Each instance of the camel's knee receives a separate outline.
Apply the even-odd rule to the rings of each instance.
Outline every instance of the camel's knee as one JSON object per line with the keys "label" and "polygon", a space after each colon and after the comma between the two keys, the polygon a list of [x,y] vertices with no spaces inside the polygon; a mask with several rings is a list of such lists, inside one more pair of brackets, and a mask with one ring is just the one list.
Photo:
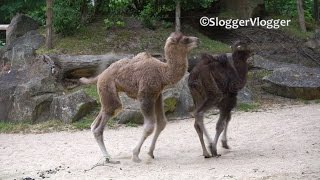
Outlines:
{"label": "camel's knee", "polygon": [[155,128],[155,124],[153,123],[146,123],[144,126],[144,131],[146,136],[148,136],[152,134]]}
{"label": "camel's knee", "polygon": [[197,121],[194,122],[194,127],[196,130],[197,132],[200,127]]}
{"label": "camel's knee", "polygon": [[163,121],[159,121],[157,124],[157,128],[161,131],[166,127],[167,123],[167,121],[165,120],[161,120]]}
{"label": "camel's knee", "polygon": [[218,122],[216,126],[216,131],[218,132],[222,132],[224,130],[225,126],[225,121],[221,122]]}

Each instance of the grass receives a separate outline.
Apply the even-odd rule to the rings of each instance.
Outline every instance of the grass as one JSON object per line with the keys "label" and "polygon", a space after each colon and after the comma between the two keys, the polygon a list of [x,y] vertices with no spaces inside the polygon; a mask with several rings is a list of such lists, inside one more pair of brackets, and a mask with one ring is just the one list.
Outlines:
{"label": "grass", "polygon": [[239,103],[237,106],[237,110],[247,112],[252,112],[257,110],[260,106],[260,104],[256,103]]}
{"label": "grass", "polygon": [[[36,51],[39,54],[46,54],[59,53],[75,55],[82,54],[103,54],[111,51],[137,54],[137,53],[145,51],[153,53],[163,53],[163,49],[164,43],[167,38],[174,29],[173,27],[160,27],[154,30],[152,30],[145,28],[133,29],[129,27],[106,29],[103,22],[103,19],[98,19],[97,21],[81,28],[76,34],[67,37],[63,37],[55,35],[54,38],[54,49],[48,50],[43,47]],[[199,47],[192,51],[193,54],[205,52],[211,52],[218,53],[229,52],[229,46],[221,42],[212,40],[208,37],[203,35],[196,30],[189,26],[183,26],[182,30],[185,34],[199,37],[201,43]]]}
{"label": "grass", "polygon": [[[289,22],[289,26],[285,26],[280,28],[280,30],[282,30],[290,35],[301,39],[306,40],[311,37],[312,37],[313,33],[313,31],[315,28],[315,23],[306,21],[307,30],[308,29],[310,30],[306,32],[301,32],[301,31],[298,19],[296,18],[292,18],[290,24]],[[274,16],[273,19],[288,19],[288,17],[282,16]]]}
{"label": "grass", "polygon": [[127,127],[138,127],[138,124],[131,122],[129,122],[124,125]]}
{"label": "grass", "polygon": [[0,133],[42,133],[67,130],[73,129],[71,125],[67,125],[60,121],[54,120],[50,120],[48,121],[36,123],[33,123],[29,121],[21,122],[0,122]]}
{"label": "grass", "polygon": [[97,90],[97,85],[95,84],[91,84],[93,85],[87,85],[83,87],[82,87],[87,94],[98,102],[99,102],[99,96]]}

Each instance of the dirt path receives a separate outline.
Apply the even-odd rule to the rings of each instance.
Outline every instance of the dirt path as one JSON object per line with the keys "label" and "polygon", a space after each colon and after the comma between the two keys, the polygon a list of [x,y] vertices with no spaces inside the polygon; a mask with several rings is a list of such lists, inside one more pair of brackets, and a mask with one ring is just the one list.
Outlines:
{"label": "dirt path", "polygon": [[[105,134],[107,147],[115,159],[120,160],[122,164],[98,167],[84,173],[102,157],[90,131],[72,132],[62,132],[43,134],[0,134],[0,179],[18,179],[30,177],[37,179],[44,177],[55,179],[177,179],[320,179],[320,105],[293,106],[273,109],[261,112],[241,113],[234,113],[229,129],[229,143],[232,149],[228,150],[222,149],[219,142],[218,151],[223,155],[219,158],[204,159],[201,155],[201,149],[196,132],[193,128],[193,120],[187,120],[170,122],[159,139],[155,153],[156,159],[151,159],[146,155],[151,138],[144,145],[141,152],[142,163],[138,164],[131,162],[130,158],[132,149],[140,137],[142,128],[122,128],[115,130],[107,130]],[[205,121],[212,135],[217,117],[213,116]]]}

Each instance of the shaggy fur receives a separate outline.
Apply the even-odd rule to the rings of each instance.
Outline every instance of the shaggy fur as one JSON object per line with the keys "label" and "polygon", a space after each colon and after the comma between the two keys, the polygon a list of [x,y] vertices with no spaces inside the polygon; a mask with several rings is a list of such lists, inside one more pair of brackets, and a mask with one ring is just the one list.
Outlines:
{"label": "shaggy fur", "polygon": [[166,120],[163,109],[162,98],[161,91],[167,86],[177,83],[183,76],[187,69],[187,55],[189,51],[197,46],[199,41],[197,37],[185,36],[181,33],[174,32],[170,35],[166,41],[164,49],[165,53],[166,63],[160,61],[149,54],[144,52],[137,55],[131,59],[123,59],[114,63],[99,75],[95,78],[90,79],[84,78],[79,79],[83,83],[93,83],[97,82],[97,87],[101,103],[101,111],[92,124],[91,129],[106,160],[109,161],[110,156],[105,147],[103,140],[103,131],[106,123],[111,117],[115,115],[118,110],[121,110],[122,106],[117,92],[125,92],[129,97],[137,99],[140,101],[140,108],[144,118],[144,131],[140,140],[134,149],[132,158],[134,162],[140,162],[139,155],[141,147],[147,137],[153,132],[156,126],[155,134],[148,154],[154,159],[153,153],[157,139],[161,132],[166,127]]}
{"label": "shaggy fur", "polygon": [[[216,148],[217,142],[220,135],[223,130],[222,144],[224,148],[229,148],[227,141],[227,130],[228,124],[231,118],[231,111],[236,105],[236,100],[237,92],[245,86],[248,69],[247,60],[251,53],[246,44],[239,41],[232,46],[232,54],[226,54],[211,56],[213,55],[206,54],[202,55],[201,59],[190,72],[188,83],[196,109],[194,113],[195,121],[194,126],[198,134],[203,151],[203,154],[205,158],[211,157],[206,148],[203,137],[203,132],[210,143],[211,156],[218,156]],[[203,116],[205,112],[214,106],[217,106],[220,111],[220,116],[216,126],[216,133],[213,142],[205,128],[203,121]]]}

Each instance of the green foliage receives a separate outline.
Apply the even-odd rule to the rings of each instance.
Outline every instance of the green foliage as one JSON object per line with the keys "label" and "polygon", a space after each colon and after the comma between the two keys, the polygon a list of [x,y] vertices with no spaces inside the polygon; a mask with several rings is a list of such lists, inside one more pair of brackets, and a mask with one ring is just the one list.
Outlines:
{"label": "green foliage", "polygon": [[144,25],[145,26],[151,29],[154,29],[156,25],[156,21],[158,20],[158,12],[154,12],[156,11],[154,10],[151,3],[149,3],[149,5],[148,3],[140,13],[140,16],[139,14],[140,19]]}
{"label": "green foliage", "polygon": [[54,15],[53,22],[54,30],[58,33],[60,33],[65,36],[74,34],[75,31],[80,28],[80,22],[81,16],[80,11],[80,7],[78,4],[68,0],[67,1],[63,0],[55,0],[54,2],[53,11]]}
{"label": "green foliage", "polygon": [[246,112],[253,111],[257,110],[260,106],[260,104],[256,103],[239,103],[237,106],[237,110]]}
{"label": "green foliage", "polygon": [[[296,0],[265,0],[265,3],[267,11],[273,14],[279,15],[283,15],[291,17],[297,17],[298,13],[297,12],[297,7]],[[304,13],[306,21],[311,21],[313,20],[312,16],[313,8],[313,0],[303,0]]]}
{"label": "green foliage", "polygon": [[110,0],[108,6],[108,10],[106,10],[110,13],[108,14],[118,15],[122,15],[126,13],[129,9],[129,7],[132,3],[132,1],[130,0]]}
{"label": "green foliage", "polygon": [[43,7],[45,7],[45,1],[41,0],[42,1],[36,0],[2,0],[3,2],[1,6],[0,4],[0,23],[6,24],[10,23],[10,20],[18,13],[22,13],[30,15],[32,17],[36,17],[35,19],[41,24],[42,19],[44,14],[43,13]]}
{"label": "green foliage", "polygon": [[42,5],[44,6],[39,7],[39,9],[36,9],[32,11],[29,11],[27,14],[35,20],[41,25],[45,25],[46,21],[46,6]]}
{"label": "green foliage", "polygon": [[63,123],[62,121],[56,120],[50,120],[48,121],[36,123],[32,123],[31,121],[15,122],[0,122],[0,133],[43,133],[50,132],[67,130],[72,129],[72,127],[68,125]]}
{"label": "green foliage", "polygon": [[124,21],[120,20],[121,19],[115,20],[114,20],[106,18],[105,20],[104,18],[104,24],[107,29],[114,27],[124,27],[125,25]]}

